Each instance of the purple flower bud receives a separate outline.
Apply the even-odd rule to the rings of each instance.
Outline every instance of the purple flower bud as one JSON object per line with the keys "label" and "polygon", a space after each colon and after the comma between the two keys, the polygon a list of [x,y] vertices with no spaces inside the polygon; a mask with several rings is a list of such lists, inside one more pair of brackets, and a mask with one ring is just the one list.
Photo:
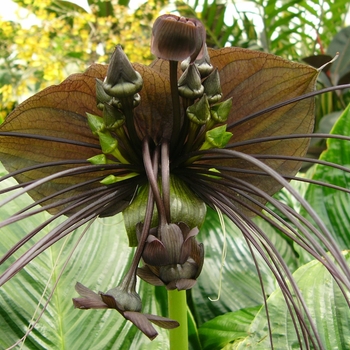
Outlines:
{"label": "purple flower bud", "polygon": [[170,14],[166,14],[157,18],[154,24],[152,32],[151,51],[154,55],[165,60],[178,61],[182,61],[189,57],[191,58],[191,63],[197,59],[202,57],[205,45],[206,33],[203,25],[198,19],[189,19]]}

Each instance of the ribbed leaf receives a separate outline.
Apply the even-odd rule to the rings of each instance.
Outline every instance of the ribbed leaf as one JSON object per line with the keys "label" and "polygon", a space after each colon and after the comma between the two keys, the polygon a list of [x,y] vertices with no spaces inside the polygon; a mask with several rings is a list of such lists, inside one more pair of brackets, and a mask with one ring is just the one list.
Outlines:
{"label": "ribbed leaf", "polygon": [[247,336],[249,327],[260,307],[256,307],[252,308],[239,310],[235,312],[227,313],[225,315],[219,316],[207,322],[200,327],[199,332],[203,350],[211,350],[220,349],[227,344],[236,340],[244,338]]}
{"label": "ribbed leaf", "polygon": [[[321,341],[326,349],[348,349],[350,345],[350,310],[339,287],[329,273],[319,261],[312,261],[296,271],[293,275],[300,289],[311,314],[315,322]],[[295,348],[295,344],[299,344],[295,330],[290,315],[290,311],[286,306],[284,297],[279,289],[270,296],[268,302],[268,306],[274,345],[274,349],[290,349]],[[271,348],[265,311],[264,307],[257,315],[249,329],[249,336],[243,341],[230,348],[234,349],[246,349],[247,347],[258,350],[265,350]],[[350,265],[350,252],[345,256]]]}

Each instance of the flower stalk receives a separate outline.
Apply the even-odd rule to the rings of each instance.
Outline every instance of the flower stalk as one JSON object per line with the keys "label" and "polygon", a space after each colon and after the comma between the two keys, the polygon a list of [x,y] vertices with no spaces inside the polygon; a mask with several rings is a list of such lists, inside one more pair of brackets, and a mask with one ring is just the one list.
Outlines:
{"label": "flower stalk", "polygon": [[168,302],[169,318],[176,320],[179,324],[179,327],[176,328],[169,331],[169,338],[170,350],[188,349],[188,330],[187,311],[186,290],[177,291],[179,290],[168,290]]}

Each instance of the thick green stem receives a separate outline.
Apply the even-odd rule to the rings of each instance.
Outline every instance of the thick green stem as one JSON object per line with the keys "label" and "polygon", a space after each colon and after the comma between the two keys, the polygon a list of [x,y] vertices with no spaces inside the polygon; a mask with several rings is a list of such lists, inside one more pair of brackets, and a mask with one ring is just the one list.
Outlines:
{"label": "thick green stem", "polygon": [[186,290],[179,291],[175,290],[168,290],[168,298],[169,318],[170,318],[179,322],[180,326],[176,328],[169,331],[170,333],[169,337],[170,341],[170,350],[188,350],[188,330],[187,317],[187,313]]}

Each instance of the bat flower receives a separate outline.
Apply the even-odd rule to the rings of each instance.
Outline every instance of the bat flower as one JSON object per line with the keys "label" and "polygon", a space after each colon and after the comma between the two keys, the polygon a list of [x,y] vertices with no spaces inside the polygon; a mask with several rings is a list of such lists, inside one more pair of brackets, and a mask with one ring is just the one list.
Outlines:
{"label": "bat flower", "polygon": [[[203,25],[199,22],[168,15],[157,20],[153,30],[152,51],[158,58],[149,66],[129,62],[121,47],[117,46],[108,66],[94,64],[84,73],[72,75],[60,84],[43,90],[18,106],[0,127],[0,160],[8,172],[2,179],[14,178],[19,183],[3,190],[3,195],[15,191],[0,203],[2,207],[27,192],[35,202],[2,221],[0,227],[22,220],[44,210],[52,214],[41,225],[32,229],[3,256],[0,263],[5,262],[35,235],[48,227],[48,232],[18,258],[0,277],[1,286],[34,258],[51,245],[95,217],[111,216],[122,211],[130,245],[137,247],[132,265],[121,285],[133,285],[140,260],[145,264],[137,272],[146,281],[169,288],[187,289],[191,287],[200,273],[203,262],[204,250],[195,237],[205,218],[207,207],[214,208],[228,217],[242,232],[249,245],[258,251],[274,274],[289,307],[298,317],[293,318],[297,332],[308,338],[317,349],[319,341],[309,312],[303,319],[305,305],[295,283],[287,283],[294,278],[273,243],[252,218],[260,216],[326,266],[340,285],[349,289],[350,272],[338,247],[313,210],[288,182],[295,177],[303,162],[318,163],[337,169],[336,165],[308,159],[306,155],[314,125],[314,90],[319,70],[269,54],[239,48],[207,49],[204,43]],[[75,304],[85,308],[95,303],[104,307],[113,307],[145,331],[146,320],[155,321],[149,317],[130,316],[130,312],[139,312],[125,309],[113,295],[89,292],[83,287],[77,287],[84,300],[75,299]],[[284,186],[308,212],[315,226],[272,196]],[[338,264],[326,255],[329,250]]]}
{"label": "bat flower", "polygon": [[128,292],[119,287],[112,289],[106,293],[96,293],[79,283],[74,287],[81,297],[73,299],[73,303],[76,308],[83,309],[105,309],[110,308],[115,309],[128,320],[132,322],[137,327],[147,336],[152,340],[158,335],[151,322],[165,329],[171,329],[177,327],[179,324],[175,321],[168,318],[147,314],[140,313],[141,307],[141,300],[135,291],[131,292]]}

